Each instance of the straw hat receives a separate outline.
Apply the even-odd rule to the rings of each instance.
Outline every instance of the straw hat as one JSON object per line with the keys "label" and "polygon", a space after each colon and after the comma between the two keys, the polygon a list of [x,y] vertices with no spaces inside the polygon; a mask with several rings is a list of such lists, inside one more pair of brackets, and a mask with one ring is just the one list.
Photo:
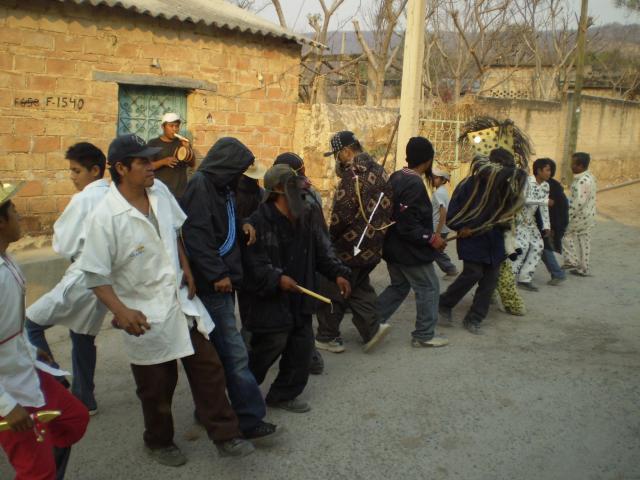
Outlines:
{"label": "straw hat", "polygon": [[263,178],[266,172],[266,168],[259,164],[254,162],[243,174],[246,176],[255,180],[259,180]]}
{"label": "straw hat", "polygon": [[27,183],[23,181],[16,183],[6,183],[0,181],[0,205],[4,204],[17,194],[24,186]]}

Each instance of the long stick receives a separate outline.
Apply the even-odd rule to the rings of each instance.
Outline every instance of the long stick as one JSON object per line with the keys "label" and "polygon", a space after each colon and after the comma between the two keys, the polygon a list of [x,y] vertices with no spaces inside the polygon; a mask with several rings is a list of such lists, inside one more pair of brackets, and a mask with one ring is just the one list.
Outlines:
{"label": "long stick", "polygon": [[381,165],[384,167],[386,163],[388,155],[392,146],[394,138],[395,138],[397,131],[398,130],[401,116],[399,114],[398,116],[395,123],[390,140],[387,146],[386,152]]}
{"label": "long stick", "polygon": [[318,300],[327,304],[332,304],[331,300],[330,299],[298,285],[297,287],[300,292],[312,297]]}
{"label": "long stick", "polygon": [[360,252],[360,246],[363,240],[365,235],[368,230],[372,220],[377,210],[384,195],[384,192],[380,192],[380,194],[376,204],[375,204],[374,208],[371,213],[368,221],[365,227],[357,244],[354,248],[354,256],[357,256]]}

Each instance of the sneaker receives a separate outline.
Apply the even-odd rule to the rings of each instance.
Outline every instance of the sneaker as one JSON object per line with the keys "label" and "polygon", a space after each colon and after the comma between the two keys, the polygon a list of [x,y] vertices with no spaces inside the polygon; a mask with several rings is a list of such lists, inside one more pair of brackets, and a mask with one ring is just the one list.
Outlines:
{"label": "sneaker", "polygon": [[253,444],[248,440],[241,438],[235,438],[221,443],[217,443],[216,447],[220,455],[224,457],[243,457],[248,455],[254,452],[255,448]]}
{"label": "sneaker", "polygon": [[295,399],[274,402],[268,401],[266,402],[269,407],[276,408],[284,410],[295,413],[303,413],[310,412],[311,408],[308,403],[302,401],[297,398],[293,398]]}
{"label": "sneaker", "polygon": [[324,361],[321,355],[316,348],[314,348],[309,369],[309,373],[313,375],[321,375],[324,370]]}
{"label": "sneaker", "polygon": [[153,449],[145,445],[145,451],[147,455],[161,465],[176,467],[183,465],[188,461],[179,448],[175,444],[167,447]]}
{"label": "sneaker", "polygon": [[523,289],[526,290],[534,292],[538,292],[540,290],[530,282],[518,282],[518,286]]}
{"label": "sneaker", "polygon": [[434,337],[428,340],[422,340],[415,338],[412,339],[412,347],[418,348],[427,347],[431,347],[436,348],[445,346],[449,344],[449,340],[444,336],[439,335],[435,335]]}
{"label": "sneaker", "polygon": [[479,322],[475,322],[471,321],[465,319],[463,323],[463,327],[471,333],[475,335],[483,335],[484,333],[485,332],[481,329],[481,325]]}
{"label": "sneaker", "polygon": [[88,409],[89,416],[93,416],[97,415],[99,411],[97,407],[90,409]]}
{"label": "sneaker", "polygon": [[370,352],[374,347],[380,343],[389,332],[391,326],[387,323],[381,323],[378,330],[374,336],[364,345],[363,350],[366,353]]}
{"label": "sneaker", "polygon": [[343,342],[341,338],[337,337],[337,338],[327,341],[323,341],[315,340],[315,346],[317,349],[324,350],[334,353],[341,353],[345,351],[345,346],[344,348]]}
{"label": "sneaker", "polygon": [[439,314],[438,325],[446,327],[453,327],[452,309],[447,307],[439,306],[438,310]]}
{"label": "sneaker", "polygon": [[266,446],[274,439],[278,438],[281,434],[283,430],[275,425],[267,422],[261,421],[257,426],[252,429],[243,432],[243,436],[257,446]]}
{"label": "sneaker", "polygon": [[548,282],[547,283],[548,285],[553,286],[557,286],[561,284],[566,280],[565,278],[555,277]]}
{"label": "sneaker", "polygon": [[450,272],[446,272],[444,276],[442,278],[445,280],[451,280],[456,278],[459,274],[460,273],[456,270]]}

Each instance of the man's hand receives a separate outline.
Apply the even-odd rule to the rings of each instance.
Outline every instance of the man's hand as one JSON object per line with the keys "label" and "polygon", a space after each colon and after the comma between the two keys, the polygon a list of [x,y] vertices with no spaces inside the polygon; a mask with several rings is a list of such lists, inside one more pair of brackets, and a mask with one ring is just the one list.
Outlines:
{"label": "man's hand", "polygon": [[542,231],[542,237],[544,238],[546,238],[550,237],[550,230],[548,229],[546,229]]}
{"label": "man's hand", "polygon": [[214,282],[214,290],[219,293],[232,293],[233,291],[233,286],[230,277],[224,277],[224,278],[216,282]]}
{"label": "man's hand", "polygon": [[248,237],[247,246],[248,246],[252,245],[256,243],[256,231],[252,224],[246,223],[242,226],[242,227],[244,234]]}
{"label": "man's hand", "polygon": [[162,159],[161,161],[164,166],[171,168],[173,168],[178,165],[179,162],[177,158],[176,158],[172,156]]}
{"label": "man's hand", "polygon": [[126,308],[114,315],[114,321],[117,322],[118,328],[125,330],[129,335],[139,336],[144,334],[146,330],[150,330],[152,328],[148,323],[145,315],[141,311]]}
{"label": "man's hand", "polygon": [[444,250],[446,247],[446,241],[443,240],[439,233],[434,233],[430,242],[430,245],[436,250],[440,252]]}
{"label": "man's hand", "polygon": [[548,205],[549,207],[553,207],[555,203],[553,199],[549,198],[548,201]]}
{"label": "man's hand", "polygon": [[24,432],[32,429],[34,424],[29,412],[18,403],[4,419],[8,424],[13,432]]}
{"label": "man's hand", "polygon": [[350,297],[351,291],[351,287],[350,283],[346,278],[339,276],[338,275],[335,282],[338,287],[339,287],[342,297],[346,299]]}
{"label": "man's hand", "polygon": [[282,275],[280,278],[279,285],[280,289],[286,292],[286,291],[291,292],[299,292],[297,283],[294,279],[286,275]]}
{"label": "man's hand", "polygon": [[188,290],[188,299],[194,299],[196,292],[196,287],[194,278],[192,273],[190,269],[183,270],[182,286],[187,286]]}
{"label": "man's hand", "polygon": [[467,238],[471,236],[472,236],[473,232],[472,232],[471,228],[467,227],[463,227],[462,229],[458,230],[457,234],[457,238]]}
{"label": "man's hand", "polygon": [[37,360],[39,360],[46,364],[51,365],[54,363],[53,357],[47,352],[39,348],[37,348]]}

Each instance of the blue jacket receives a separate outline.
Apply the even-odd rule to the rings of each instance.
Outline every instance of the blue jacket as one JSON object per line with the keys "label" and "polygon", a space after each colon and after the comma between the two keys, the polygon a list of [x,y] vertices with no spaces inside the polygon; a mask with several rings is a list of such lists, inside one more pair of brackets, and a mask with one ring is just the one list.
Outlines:
{"label": "blue jacket", "polygon": [[[504,244],[503,229],[500,227],[494,227],[487,231],[467,238],[457,240],[457,250],[459,258],[464,261],[479,263],[497,266],[504,260],[506,256]],[[474,228],[484,223],[491,212],[488,212],[471,221],[461,224],[456,223],[455,226],[450,223],[451,219],[457,214],[470,198],[473,188],[473,183],[469,179],[465,179],[455,188],[447,213],[447,225],[454,230],[458,230],[464,227]],[[476,198],[480,199],[485,187],[483,183],[480,187]]]}

